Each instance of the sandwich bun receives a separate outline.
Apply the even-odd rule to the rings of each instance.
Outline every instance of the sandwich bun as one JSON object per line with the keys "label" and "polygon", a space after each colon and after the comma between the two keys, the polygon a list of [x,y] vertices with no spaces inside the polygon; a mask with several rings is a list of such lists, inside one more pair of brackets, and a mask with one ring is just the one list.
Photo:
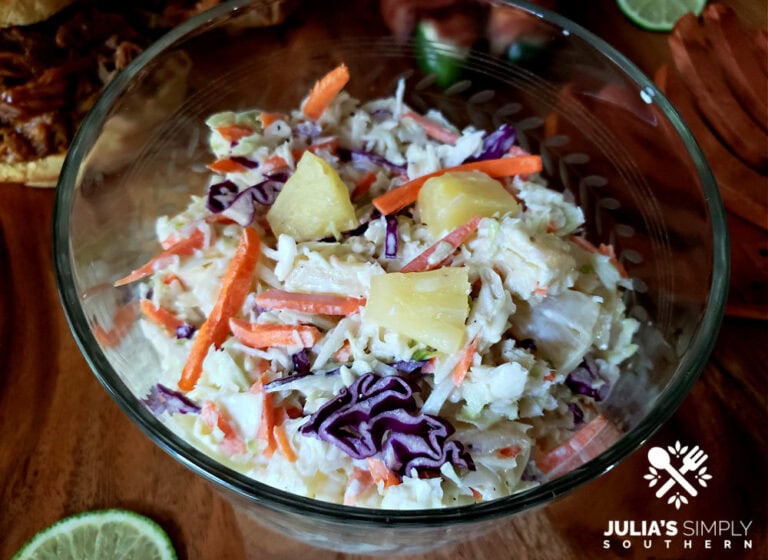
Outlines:
{"label": "sandwich bun", "polygon": [[47,19],[61,10],[74,2],[76,0],[0,0],[0,28],[15,26],[21,26],[33,24]]}

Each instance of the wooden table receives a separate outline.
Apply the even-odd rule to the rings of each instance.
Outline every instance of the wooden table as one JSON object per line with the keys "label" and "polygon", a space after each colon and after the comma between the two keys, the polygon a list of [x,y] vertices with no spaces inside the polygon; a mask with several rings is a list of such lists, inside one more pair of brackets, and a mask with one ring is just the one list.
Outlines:
{"label": "wooden table", "polygon": [[[7,559],[35,532],[66,515],[96,508],[123,507],[151,516],[169,532],[182,558],[221,560],[247,558],[320,560],[347,556],[307,547],[240,520],[227,502],[206,483],[165,454],[129,421],[97,382],[78,349],[64,319],[54,281],[51,257],[51,223],[54,192],[13,185],[0,185],[0,559]],[[730,318],[725,320],[710,362],[674,417],[638,451],[608,474],[542,510],[510,520],[504,529],[463,545],[422,556],[427,559],[518,559],[625,558],[767,558],[768,444],[765,427],[768,368],[768,325],[763,322]],[[751,521],[752,551],[741,550],[741,539],[734,540],[735,551],[722,550],[721,539],[713,539],[712,550],[705,550],[704,539],[694,539],[692,551],[680,550],[680,543],[666,552],[658,540],[651,552],[642,550],[642,539],[633,538],[634,547],[623,551],[615,540],[608,551],[602,548],[609,520],[662,520],[718,520]],[[647,470],[646,452],[651,445],[668,446],[678,440],[703,447],[709,454],[710,486],[680,512],[653,496],[642,476]],[[611,1],[602,1],[585,15],[566,7],[569,16],[578,19],[626,53],[650,74],[669,57],[665,36],[639,31],[622,18]],[[765,25],[765,2],[744,0],[729,2],[746,18]],[[754,259],[767,259],[768,241],[761,239],[763,253]],[[733,284],[751,280],[734,276]]]}

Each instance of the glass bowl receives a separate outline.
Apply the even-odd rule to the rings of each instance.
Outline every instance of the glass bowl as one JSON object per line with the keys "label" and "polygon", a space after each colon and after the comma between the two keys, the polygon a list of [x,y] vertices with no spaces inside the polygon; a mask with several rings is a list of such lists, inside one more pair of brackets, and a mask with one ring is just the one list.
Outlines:
{"label": "glass bowl", "polygon": [[[294,538],[325,548],[362,553],[387,554],[421,551],[471,538],[526,510],[543,505],[601,475],[639,447],[676,409],[706,363],[722,317],[728,279],[728,247],[724,213],[715,183],[703,155],[679,116],[655,86],[618,52],[576,24],[527,2],[490,2],[474,7],[487,24],[468,56],[457,57],[455,50],[432,46],[451,66],[448,74],[424,61],[424,52],[409,39],[393,36],[381,20],[378,2],[351,0],[295,6],[289,2],[236,0],[222,5],[186,22],[152,46],[110,84],[77,133],[58,183],[54,224],[54,253],[57,284],[71,329],[96,376],[125,413],[158,445],[183,464],[215,484],[243,513]],[[538,486],[498,500],[439,510],[373,510],[335,505],[290,494],[251,480],[206,456],[175,435],[140,402],[156,357],[148,341],[128,327],[118,341],[110,335],[128,323],[116,320],[115,310],[129,308],[136,291],[129,287],[113,288],[112,283],[155,253],[154,222],[159,215],[176,213],[186,206],[190,193],[203,194],[208,183],[205,117],[218,111],[257,108],[286,112],[297,105],[315,80],[343,60],[353,75],[347,90],[360,100],[392,95],[399,77],[406,80],[406,101],[417,110],[436,107],[461,128],[470,123],[487,131],[505,122],[516,127],[520,146],[542,156],[550,187],[566,191],[585,210],[589,240],[613,244],[636,287],[627,297],[628,312],[643,324],[637,338],[642,350],[627,366],[601,410],[613,429],[591,440],[564,470]],[[505,43],[504,21],[526,21]]]}

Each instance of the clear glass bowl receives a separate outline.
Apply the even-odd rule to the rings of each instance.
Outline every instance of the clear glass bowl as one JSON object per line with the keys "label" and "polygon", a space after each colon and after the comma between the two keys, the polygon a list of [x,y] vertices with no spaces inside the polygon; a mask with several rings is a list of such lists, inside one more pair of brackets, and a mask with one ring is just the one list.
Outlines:
{"label": "clear glass bowl", "polygon": [[[58,183],[53,242],[57,282],[71,329],[96,376],[127,415],[154,441],[178,461],[217,485],[244,513],[299,540],[330,549],[379,554],[420,551],[474,537],[512,515],[542,505],[603,474],[637,448],[675,411],[707,361],[723,313],[728,274],[727,232],[718,191],[701,151],[669,102],[629,61],[595,36],[563,18],[525,2],[486,3],[479,11],[513,19],[525,13],[528,24],[513,46],[499,44],[503,34],[479,41],[469,57],[458,61],[450,84],[422,69],[414,43],[392,36],[383,24],[376,1],[307,2],[288,16],[285,2],[237,0],[222,5],[187,22],[155,43],[109,86],[79,130]],[[316,78],[343,60],[351,70],[350,94],[362,99],[392,95],[398,77],[406,78],[406,101],[418,111],[435,106],[457,124],[490,129],[505,121],[516,127],[521,146],[544,157],[544,173],[553,188],[567,191],[585,210],[591,241],[612,243],[636,284],[627,302],[632,316],[641,320],[641,353],[627,367],[602,409],[621,437],[596,437],[563,475],[504,499],[459,508],[407,511],[356,509],[299,497],[250,480],[194,449],[171,432],[140,403],[140,386],[157,358],[149,343],[131,329],[118,342],[112,338],[114,314],[137,296],[132,287],[112,288],[112,283],[157,251],[153,225],[158,216],[183,210],[191,193],[203,194],[208,180],[205,118],[213,112],[259,107],[282,112],[295,107]]]}

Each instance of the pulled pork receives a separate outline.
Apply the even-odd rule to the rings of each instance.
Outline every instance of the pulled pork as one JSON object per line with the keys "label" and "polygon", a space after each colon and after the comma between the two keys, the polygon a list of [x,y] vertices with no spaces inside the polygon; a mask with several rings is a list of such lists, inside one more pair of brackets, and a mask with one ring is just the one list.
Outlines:
{"label": "pulled pork", "polygon": [[75,130],[106,84],[150,43],[173,26],[198,12],[218,4],[219,0],[190,1],[129,0],[107,3],[94,0],[85,0],[75,3],[46,21],[32,25],[0,29],[0,162],[13,163],[28,161],[63,152],[68,148]]}

